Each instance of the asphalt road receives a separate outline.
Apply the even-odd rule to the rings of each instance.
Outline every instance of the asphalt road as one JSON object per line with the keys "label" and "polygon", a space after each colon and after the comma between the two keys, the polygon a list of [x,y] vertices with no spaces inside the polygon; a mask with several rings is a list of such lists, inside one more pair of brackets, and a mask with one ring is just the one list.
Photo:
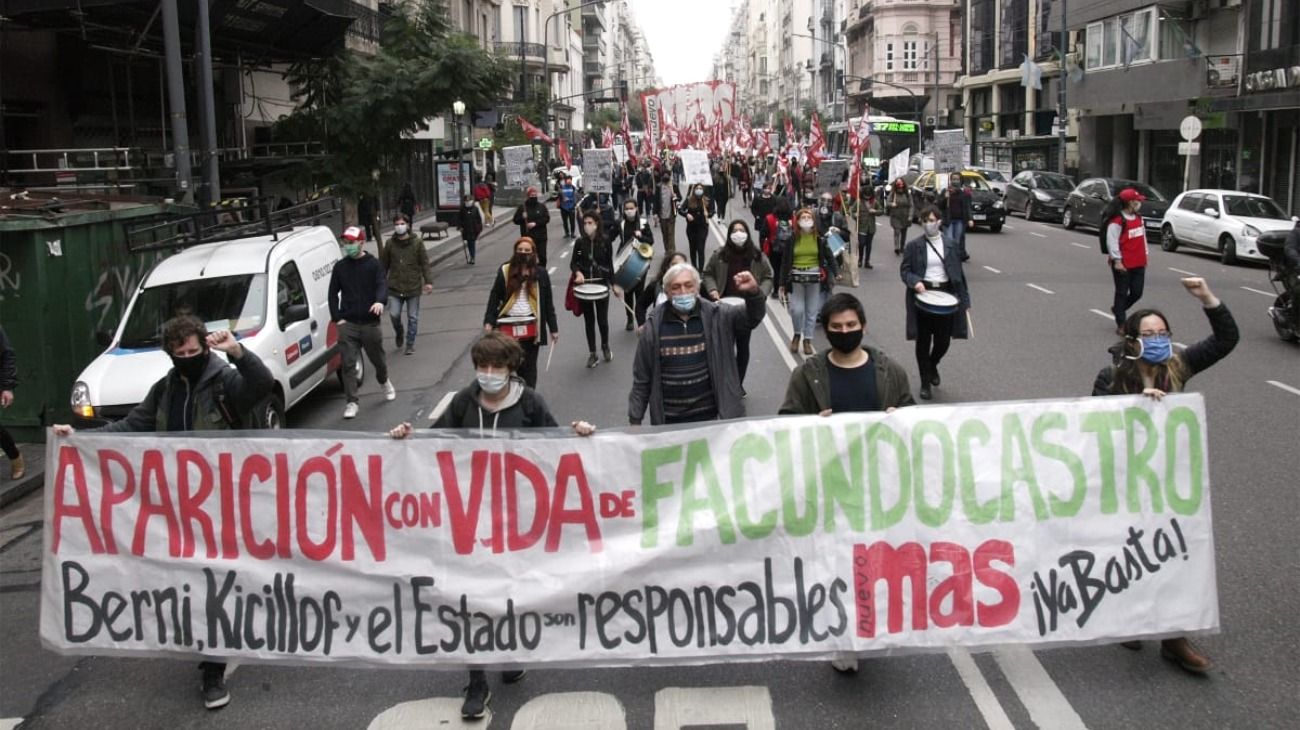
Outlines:
{"label": "asphalt road", "polygon": [[[1217,665],[1208,677],[1192,677],[1163,661],[1152,643],[1139,653],[1108,646],[1031,651],[1015,647],[974,655],[964,652],[867,660],[856,677],[839,676],[822,661],[737,664],[692,667],[533,671],[520,685],[494,686],[494,717],[464,726],[483,728],[601,728],[1130,727],[1296,727],[1292,702],[1300,677],[1290,654],[1300,643],[1300,630],[1287,614],[1300,602],[1297,478],[1300,468],[1300,349],[1277,339],[1264,311],[1271,302],[1266,269],[1223,266],[1209,256],[1153,250],[1143,303],[1166,310],[1176,342],[1190,343],[1209,334],[1205,318],[1177,281],[1187,274],[1203,275],[1236,316],[1243,338],[1235,353],[1191,383],[1207,397],[1222,633],[1199,641]],[[40,648],[37,636],[41,508],[38,493],[0,514],[0,716],[28,727],[288,728],[309,727],[458,727],[463,673],[249,665],[236,668],[227,680],[234,701],[216,714],[201,709],[197,669],[189,662],[60,656]],[[1115,338],[1108,314],[1112,286],[1092,233],[1013,218],[1001,234],[973,233],[968,239],[975,338],[953,343],[934,402],[945,403],[1086,395]],[[480,325],[495,266],[508,256],[516,229],[507,223],[485,234],[474,268],[456,256],[438,266],[435,294],[425,298],[415,356],[389,355],[399,400],[386,404],[372,378],[363,386],[360,417],[344,423],[342,393],[330,384],[289,414],[291,427],[381,431],[405,419],[423,425],[439,400],[473,378],[467,350]],[[634,339],[617,311],[611,314],[614,362],[585,370],[586,347],[580,321],[561,311],[561,340],[538,385],[560,421],[583,418],[607,428],[624,425]],[[903,333],[903,291],[886,227],[877,238],[874,270],[865,272],[857,292],[867,306],[869,339],[906,364],[915,384],[915,364]],[[785,312],[771,306],[768,321],[755,334],[747,386],[749,415],[775,414],[795,359],[784,350],[790,328]],[[567,280],[568,259],[557,216],[551,230],[552,280],[558,294]]]}

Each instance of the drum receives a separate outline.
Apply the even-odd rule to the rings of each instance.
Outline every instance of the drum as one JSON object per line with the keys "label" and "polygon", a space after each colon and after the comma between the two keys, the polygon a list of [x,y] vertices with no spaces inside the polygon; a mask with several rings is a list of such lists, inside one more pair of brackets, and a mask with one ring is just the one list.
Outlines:
{"label": "drum", "polygon": [[653,249],[650,245],[642,243],[627,245],[614,262],[615,273],[613,280],[615,285],[626,291],[635,288],[645,274],[653,257]]}
{"label": "drum", "polygon": [[609,287],[602,283],[585,282],[574,286],[574,294],[577,299],[585,301],[597,301],[609,298]]}
{"label": "drum", "polygon": [[947,292],[932,290],[928,290],[915,296],[916,305],[919,310],[938,316],[950,316],[956,314],[959,308],[959,301],[957,297]]}
{"label": "drum", "polygon": [[538,334],[537,321],[534,316],[514,316],[512,317],[500,317],[497,321],[497,327],[503,334],[520,341],[532,341],[536,339]]}
{"label": "drum", "polygon": [[740,297],[724,297],[719,300],[720,304],[731,306],[744,307],[746,303],[744,298]]}

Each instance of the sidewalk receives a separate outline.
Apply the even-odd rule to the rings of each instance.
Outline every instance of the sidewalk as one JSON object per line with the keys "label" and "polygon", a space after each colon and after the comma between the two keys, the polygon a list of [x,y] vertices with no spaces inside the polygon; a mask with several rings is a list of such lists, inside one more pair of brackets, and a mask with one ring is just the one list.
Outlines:
{"label": "sidewalk", "polygon": [[18,446],[25,462],[26,473],[20,480],[9,479],[10,465],[7,458],[0,458],[0,508],[4,508],[41,487],[43,483],[45,463],[45,444],[18,443]]}
{"label": "sidewalk", "polygon": [[[18,444],[26,463],[26,474],[19,480],[8,479],[8,459],[0,459],[0,508],[4,508],[43,486],[45,462],[45,446],[41,444]],[[448,236],[424,241],[431,267],[453,257],[462,255],[462,237],[456,227],[448,228]],[[479,241],[499,230],[507,230],[513,233],[517,232],[517,227],[510,220],[515,206],[493,206],[493,215],[496,222],[494,226],[484,228]],[[416,218],[411,227],[418,237],[419,225],[435,220],[435,213],[429,212]],[[393,233],[391,225],[379,231],[386,241]],[[366,247],[372,254],[378,252],[375,243],[368,241]]]}

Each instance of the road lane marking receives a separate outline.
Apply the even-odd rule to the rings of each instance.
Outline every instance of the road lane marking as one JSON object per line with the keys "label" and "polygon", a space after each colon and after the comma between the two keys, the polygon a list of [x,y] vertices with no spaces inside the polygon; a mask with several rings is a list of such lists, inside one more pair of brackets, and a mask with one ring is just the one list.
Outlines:
{"label": "road lane marking", "polygon": [[1031,235],[1042,238],[1046,238],[1049,237],[1045,234],[1040,233],[1035,231],[1031,231],[1030,234]]}
{"label": "road lane marking", "polygon": [[1244,290],[1259,294],[1266,296],[1272,297],[1277,296],[1272,292],[1267,292],[1259,289],[1255,289],[1251,287],[1241,286],[1240,288]]}
{"label": "road lane marking", "polygon": [[1182,274],[1186,276],[1190,276],[1194,277],[1200,275],[1193,272],[1173,267],[1168,267],[1169,270],[1178,273]]}
{"label": "road lane marking", "polygon": [[1300,396],[1300,389],[1274,380],[1266,380],[1267,383],[1285,391],[1292,393],[1292,394]]}
{"label": "road lane marking", "polygon": [[980,712],[989,730],[1014,730],[1014,726],[1009,719],[969,652],[963,648],[956,647],[949,650],[948,655]]}
{"label": "road lane marking", "polygon": [[562,259],[569,257],[570,251],[569,250],[566,250],[560,254]]}
{"label": "road lane marking", "polygon": [[532,698],[516,712],[510,726],[511,730],[548,730],[593,729],[626,730],[627,725],[624,707],[614,695],[600,692],[568,692],[546,694]]}
{"label": "road lane marking", "polygon": [[1071,241],[1070,244],[1073,246],[1086,249],[1091,248],[1090,246],[1076,242]]}
{"label": "road lane marking", "polygon": [[742,725],[749,730],[775,730],[775,721],[769,689],[762,686],[692,688],[670,687],[655,692],[654,711],[654,730],[677,730],[681,728],[714,725]]}
{"label": "road lane marking", "polygon": [[450,404],[455,395],[455,391],[450,391],[444,395],[442,399],[438,403],[429,413],[428,420],[432,422],[437,420]]}
{"label": "road lane marking", "polygon": [[1047,294],[1055,294],[1055,292],[1051,290],[1035,284],[1031,283],[1026,283],[1026,286],[1037,290]]}
{"label": "road lane marking", "polygon": [[1086,726],[1030,649],[1020,646],[995,651],[993,657],[1028,712],[1032,721],[1040,728],[1051,728],[1055,730],[1086,730]]}
{"label": "road lane marking", "polygon": [[1089,310],[1089,311],[1102,317],[1109,320],[1114,321],[1114,315],[1110,313],[1094,308]]}
{"label": "road lane marking", "polygon": [[993,273],[997,274],[1001,274],[1003,272],[1000,270],[990,266],[984,265],[983,268]]}
{"label": "road lane marking", "polygon": [[798,364],[794,357],[789,351],[786,343],[782,342],[782,337],[777,330],[774,320],[773,307],[769,306],[769,312],[768,316],[764,318],[764,325],[774,343],[775,348],[790,371],[795,370]]}
{"label": "road lane marking", "polygon": [[553,266],[548,269],[548,275],[553,275],[558,267]]}
{"label": "road lane marking", "polygon": [[422,700],[404,702],[391,706],[372,719],[368,726],[368,730],[414,730],[420,728],[436,727],[442,730],[482,730],[489,727],[494,716],[489,706],[482,718],[473,720],[464,720],[459,711],[464,698],[442,697],[433,697]]}
{"label": "road lane marking", "polygon": [[1004,223],[1004,228],[1008,230],[1016,230],[1016,226],[1013,226],[1009,224]]}

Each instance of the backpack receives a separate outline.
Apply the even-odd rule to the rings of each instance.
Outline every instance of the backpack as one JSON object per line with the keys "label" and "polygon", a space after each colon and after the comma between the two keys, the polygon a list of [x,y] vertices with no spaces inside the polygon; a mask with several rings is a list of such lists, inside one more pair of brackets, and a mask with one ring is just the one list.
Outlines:
{"label": "backpack", "polygon": [[782,220],[777,223],[775,236],[771,248],[772,252],[779,255],[785,253],[790,247],[793,241],[793,230],[789,221]]}
{"label": "backpack", "polygon": [[1098,240],[1100,252],[1104,255],[1109,255],[1109,251],[1107,239],[1107,231],[1112,222],[1111,218],[1103,221],[1099,227],[1098,236]]}

